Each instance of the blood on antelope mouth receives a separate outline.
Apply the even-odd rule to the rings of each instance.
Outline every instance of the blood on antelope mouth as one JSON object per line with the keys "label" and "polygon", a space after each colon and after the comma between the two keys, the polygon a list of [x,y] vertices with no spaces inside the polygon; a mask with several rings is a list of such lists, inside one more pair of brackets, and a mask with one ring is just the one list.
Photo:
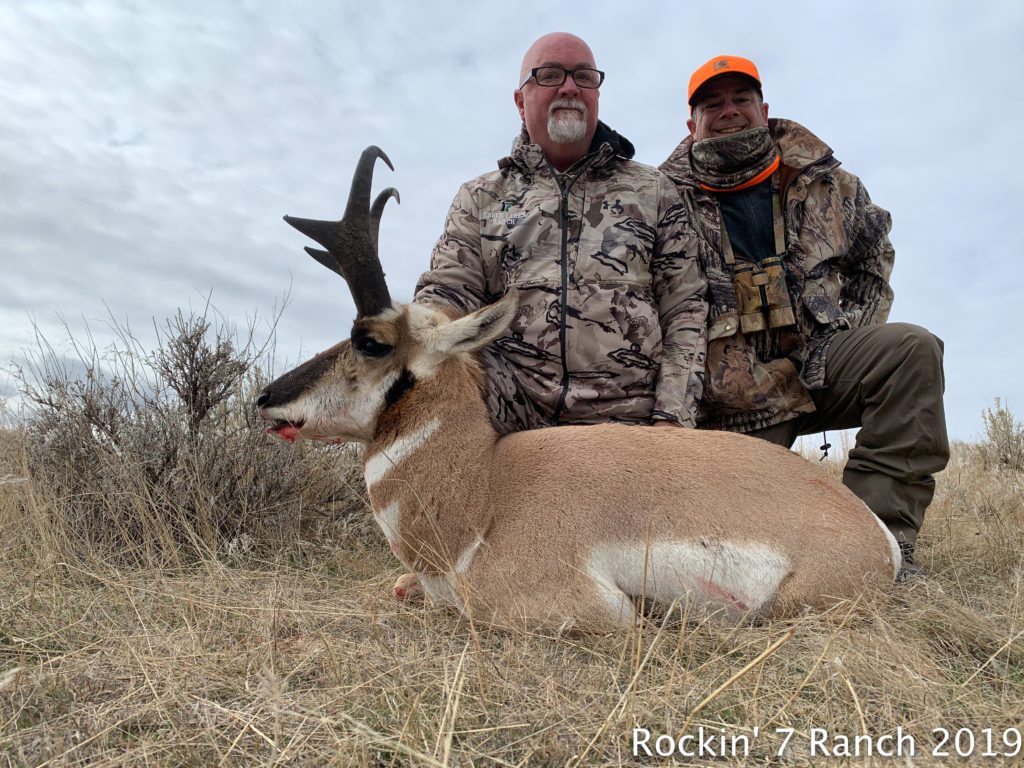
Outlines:
{"label": "blood on antelope mouth", "polygon": [[278,436],[284,439],[291,441],[295,440],[297,434],[304,424],[304,420],[295,421],[281,420],[273,420],[272,424],[266,428],[266,433]]}

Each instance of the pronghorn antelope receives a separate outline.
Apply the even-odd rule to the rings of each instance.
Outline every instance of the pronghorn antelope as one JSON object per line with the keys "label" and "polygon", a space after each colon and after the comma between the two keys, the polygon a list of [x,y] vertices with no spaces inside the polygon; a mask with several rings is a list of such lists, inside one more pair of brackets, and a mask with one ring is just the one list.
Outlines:
{"label": "pronghorn antelope", "polygon": [[501,625],[596,630],[631,626],[637,618],[635,600],[641,596],[665,604],[680,600],[733,617],[767,618],[826,608],[865,589],[892,585],[900,560],[896,541],[861,501],[806,460],[784,448],[735,433],[611,425],[555,427],[497,437],[481,397],[482,373],[473,353],[506,331],[516,309],[515,293],[457,320],[430,306],[392,304],[376,252],[377,230],[382,209],[394,190],[387,189],[368,204],[375,158],[391,163],[377,147],[369,147],[357,166],[345,214],[340,223],[285,218],[328,250],[305,249],[348,281],[358,311],[350,337],[269,384],[258,399],[259,411],[276,437],[364,443],[366,483],[374,514],[393,551],[433,599],[453,603],[475,619]]}

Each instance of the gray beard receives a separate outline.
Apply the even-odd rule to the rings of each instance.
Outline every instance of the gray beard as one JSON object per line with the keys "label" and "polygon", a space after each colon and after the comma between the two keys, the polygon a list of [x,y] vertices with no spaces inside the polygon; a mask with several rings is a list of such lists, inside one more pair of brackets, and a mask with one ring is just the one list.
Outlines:
{"label": "gray beard", "polygon": [[552,109],[549,115],[547,126],[549,137],[553,142],[569,144],[577,142],[583,139],[586,133],[586,111],[585,106],[581,112],[571,112],[568,116],[556,117],[558,109]]}

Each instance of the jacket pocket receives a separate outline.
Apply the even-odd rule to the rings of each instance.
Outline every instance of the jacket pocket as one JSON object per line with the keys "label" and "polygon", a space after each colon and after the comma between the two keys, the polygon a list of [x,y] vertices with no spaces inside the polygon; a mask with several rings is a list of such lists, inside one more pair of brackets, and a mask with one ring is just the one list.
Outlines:
{"label": "jacket pocket", "polygon": [[850,327],[849,321],[839,304],[838,300],[831,296],[831,286],[809,281],[805,286],[802,301],[804,307],[816,324],[823,326],[831,326],[835,323],[837,328],[845,329]]}
{"label": "jacket pocket", "polygon": [[729,335],[722,335],[709,340],[704,394],[701,403],[701,411],[708,416],[722,416],[752,411],[775,410],[786,410],[803,392],[796,367],[788,358],[782,358],[762,363],[747,344],[743,334],[733,332]]}
{"label": "jacket pocket", "polygon": [[738,318],[738,313],[734,310],[730,310],[709,319],[708,334],[708,342],[723,337],[731,336],[735,334],[739,325]]}
{"label": "jacket pocket", "polygon": [[491,213],[488,227],[481,232],[481,239],[485,249],[493,250],[494,256],[487,260],[498,271],[502,285],[520,288],[544,285],[553,281],[560,282],[560,232],[558,224],[558,200],[542,199],[527,209],[517,209],[508,213],[501,212]]}

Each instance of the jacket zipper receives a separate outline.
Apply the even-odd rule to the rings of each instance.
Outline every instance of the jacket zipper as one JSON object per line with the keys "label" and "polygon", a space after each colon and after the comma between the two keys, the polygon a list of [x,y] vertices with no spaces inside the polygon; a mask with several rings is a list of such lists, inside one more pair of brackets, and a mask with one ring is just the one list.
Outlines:
{"label": "jacket zipper", "polygon": [[593,158],[563,187],[558,173],[548,164],[561,196],[561,242],[560,246],[561,278],[559,324],[559,342],[562,370],[561,392],[553,416],[553,421],[556,426],[564,409],[570,383],[570,376],[567,359],[567,330],[566,326],[568,291],[568,250],[569,194],[573,186],[583,175],[593,162]]}

